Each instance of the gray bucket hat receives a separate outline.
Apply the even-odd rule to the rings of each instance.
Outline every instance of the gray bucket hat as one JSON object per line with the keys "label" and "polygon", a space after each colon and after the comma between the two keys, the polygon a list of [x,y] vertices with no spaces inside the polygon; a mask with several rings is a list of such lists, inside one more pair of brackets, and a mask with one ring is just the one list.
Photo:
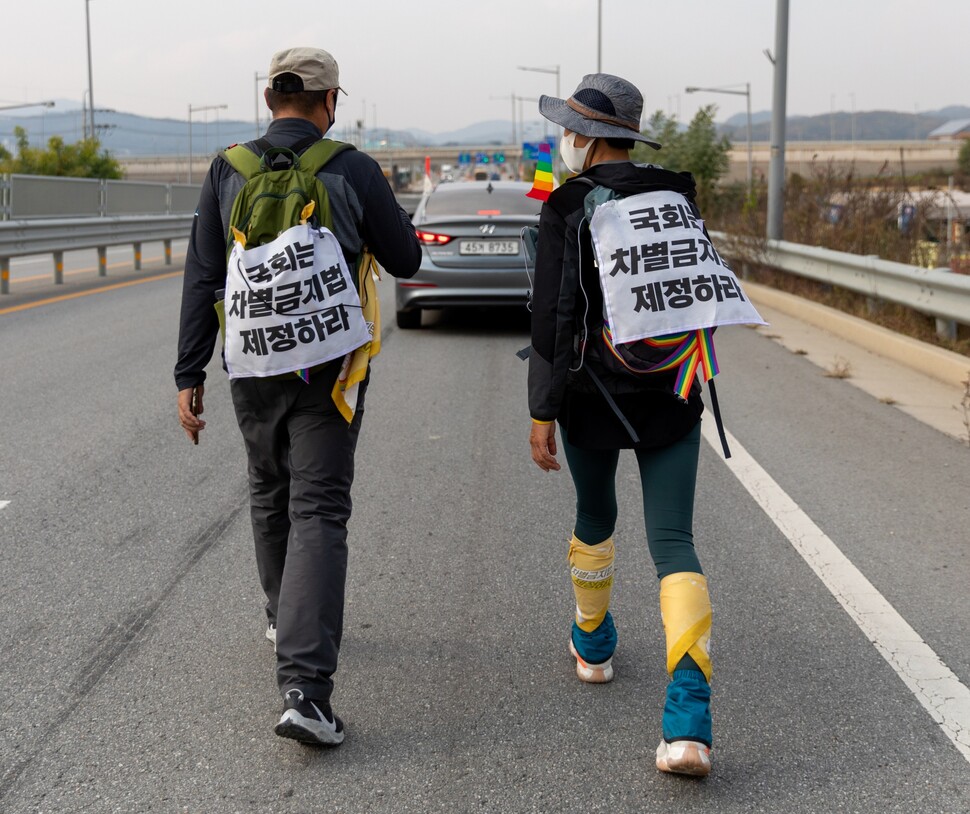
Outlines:
{"label": "gray bucket hat", "polygon": [[543,95],[539,101],[539,112],[547,119],[569,130],[590,138],[618,138],[639,141],[659,150],[662,146],[640,134],[640,120],[643,104],[642,95],[633,84],[619,77],[603,73],[585,75],[582,81],[570,98],[565,100]]}

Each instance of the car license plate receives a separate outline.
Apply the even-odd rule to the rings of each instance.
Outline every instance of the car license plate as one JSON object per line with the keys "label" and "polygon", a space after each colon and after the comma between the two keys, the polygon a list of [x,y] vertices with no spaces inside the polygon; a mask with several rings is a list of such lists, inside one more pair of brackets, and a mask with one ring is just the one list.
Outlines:
{"label": "car license plate", "polygon": [[461,255],[515,255],[519,253],[518,240],[461,240],[459,249]]}

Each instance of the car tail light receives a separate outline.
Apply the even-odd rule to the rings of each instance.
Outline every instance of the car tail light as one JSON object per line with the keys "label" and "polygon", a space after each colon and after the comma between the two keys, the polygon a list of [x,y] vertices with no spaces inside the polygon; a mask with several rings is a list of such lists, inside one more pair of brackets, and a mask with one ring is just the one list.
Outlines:
{"label": "car tail light", "polygon": [[422,243],[432,245],[442,245],[449,242],[453,239],[452,236],[424,231],[417,229],[416,234],[418,238]]}

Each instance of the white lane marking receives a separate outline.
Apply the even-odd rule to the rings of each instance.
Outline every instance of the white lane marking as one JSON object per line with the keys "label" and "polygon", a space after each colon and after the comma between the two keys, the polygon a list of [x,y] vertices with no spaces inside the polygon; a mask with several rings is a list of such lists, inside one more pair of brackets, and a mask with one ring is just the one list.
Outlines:
{"label": "white lane marking", "polygon": [[[970,691],[906,621],[839,549],[760,466],[729,432],[728,439],[733,458],[724,461],[748,492],[786,537],[936,722],[966,760],[970,763]],[[713,422],[702,422],[702,430],[708,443],[720,454],[721,446]]]}
{"label": "white lane marking", "polygon": [[12,502],[8,500],[0,500],[0,511]]}

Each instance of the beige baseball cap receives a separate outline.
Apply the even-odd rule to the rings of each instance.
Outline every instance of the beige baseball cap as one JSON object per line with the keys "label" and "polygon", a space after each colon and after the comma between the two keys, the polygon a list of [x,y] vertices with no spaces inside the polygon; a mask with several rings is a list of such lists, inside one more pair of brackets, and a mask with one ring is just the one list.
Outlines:
{"label": "beige baseball cap", "polygon": [[337,88],[347,94],[339,85],[339,70],[335,59],[331,54],[321,49],[306,47],[283,49],[272,56],[268,73],[268,87],[280,92],[316,91]]}

